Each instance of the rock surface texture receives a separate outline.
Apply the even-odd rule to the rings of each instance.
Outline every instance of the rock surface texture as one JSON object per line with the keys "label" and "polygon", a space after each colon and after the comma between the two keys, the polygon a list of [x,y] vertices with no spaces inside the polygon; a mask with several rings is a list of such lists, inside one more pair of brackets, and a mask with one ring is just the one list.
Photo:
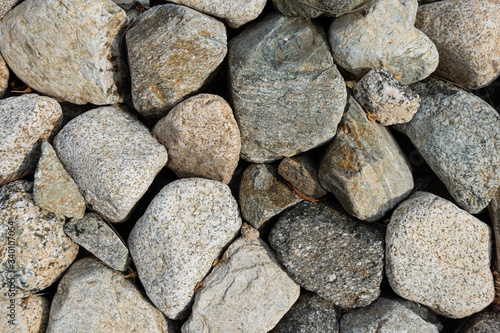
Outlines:
{"label": "rock surface texture", "polygon": [[460,207],[474,214],[483,210],[492,199],[500,185],[500,114],[483,100],[459,88],[434,79],[430,79],[410,86],[421,98],[419,110],[409,123],[397,125],[397,129],[406,134],[431,168],[446,186],[448,190]]}
{"label": "rock surface texture", "polygon": [[270,162],[309,150],[331,139],[335,134],[336,127],[341,117],[346,101],[346,91],[344,82],[334,63],[323,30],[308,20],[301,18],[289,18],[276,14],[270,14],[251,27],[246,29],[229,43],[229,56],[230,86],[235,115],[241,132],[242,144],[241,158],[256,163]]}
{"label": "rock surface texture", "polygon": [[21,0],[3,0],[1,4],[0,5],[0,19],[4,17],[6,13],[7,13]]}
{"label": "rock surface texture", "polygon": [[50,302],[45,298],[41,296],[33,296],[25,299],[21,298],[0,298],[0,331],[4,333],[40,333],[46,331],[49,316]]}
{"label": "rock surface texture", "polygon": [[156,6],[139,16],[135,24],[126,32],[126,38],[132,85],[132,97],[135,108],[145,117],[158,118],[165,116],[170,109],[188,95],[199,90],[213,72],[221,63],[227,52],[227,39],[225,25],[218,20],[187,7],[171,4]]}
{"label": "rock surface texture", "polygon": [[302,155],[290,158],[284,158],[279,165],[278,172],[289,184],[302,193],[310,197],[317,198],[323,197],[327,192],[322,187],[318,179],[318,169],[314,160],[308,155]]}
{"label": "rock surface texture", "polygon": [[416,13],[418,4],[416,0],[376,0],[371,6],[366,8],[364,13],[360,12],[350,13],[336,19],[332,23],[329,30],[329,40],[335,62],[341,67],[353,74],[356,78],[360,78],[373,68],[382,68],[400,79],[403,84],[407,84],[419,81],[430,75],[437,68],[439,56],[436,47],[426,35],[414,27]]}
{"label": "rock surface texture", "polygon": [[124,93],[124,83],[127,79],[127,72],[125,64],[120,54],[122,36],[120,32],[124,27],[126,20],[126,14],[120,7],[108,0],[83,1],[79,0],[27,0],[18,5],[3,18],[0,27],[0,50],[7,63],[19,79],[41,93],[76,104],[90,103],[100,105],[122,102]]}
{"label": "rock surface texture", "polygon": [[380,294],[380,285],[382,280],[384,251],[383,246],[383,235],[374,228],[323,204],[307,202],[302,202],[284,213],[273,227],[269,236],[270,243],[280,261],[294,280],[304,288],[313,292],[340,307],[347,308],[361,307],[366,306],[375,300]]}
{"label": "rock surface texture", "polygon": [[392,289],[403,298],[423,304],[439,314],[452,318],[463,318],[481,310],[490,304],[494,297],[493,277],[489,268],[490,260],[491,232],[486,224],[450,202],[430,193],[424,192],[417,192],[404,202],[394,211],[387,229],[386,240],[386,273]]}
{"label": "rock surface texture", "polygon": [[225,100],[217,95],[207,94],[200,94],[183,101],[171,110],[167,116],[158,121],[153,130],[160,142],[167,147],[169,158],[167,166],[175,172],[178,177],[202,177],[217,180],[225,183],[229,183],[238,164],[241,147],[240,133],[231,108]]}
{"label": "rock surface texture", "polygon": [[110,222],[120,222],[124,220],[137,202],[146,191],[156,175],[167,162],[167,153],[165,147],[158,142],[149,132],[148,128],[130,115],[117,107],[102,107],[88,111],[69,122],[58,134],[54,141],[54,147],[61,161],[77,184],[87,203],[91,208],[101,214]]}
{"label": "rock surface texture", "polygon": [[137,222],[128,239],[130,251],[137,268],[139,277],[150,299],[166,316],[172,319],[185,318],[193,297],[196,284],[202,281],[211,268],[214,261],[221,253],[223,248],[237,235],[242,223],[239,215],[238,206],[227,185],[217,181],[198,178],[189,178],[175,181],[164,187],[151,203],[142,218]]}
{"label": "rock surface texture", "polygon": [[[0,98],[4,96],[8,88],[9,78],[10,75],[9,70],[5,61],[3,57],[0,54]],[[1,19],[1,15],[0,13],[0,17]]]}
{"label": "rock surface texture", "polygon": [[436,74],[470,89],[475,89],[487,85],[500,75],[500,2],[491,0],[448,0],[420,6],[418,10],[415,25],[433,41],[439,52],[439,64],[436,70]]}
{"label": "rock surface texture", "polygon": [[483,311],[472,316],[470,320],[466,323],[462,330],[460,330],[460,333],[496,333],[500,331],[500,313],[492,311],[488,309]]}
{"label": "rock surface texture", "polygon": [[353,10],[360,5],[366,2],[366,0],[292,0],[273,0],[273,3],[276,9],[284,15],[289,16],[300,16],[310,18],[314,18],[321,15],[330,16],[339,16]]}
{"label": "rock surface texture", "polygon": [[491,222],[491,225],[493,233],[495,246],[493,253],[494,253],[495,266],[497,270],[500,270],[500,188],[496,194],[493,198],[488,206],[488,210]]}

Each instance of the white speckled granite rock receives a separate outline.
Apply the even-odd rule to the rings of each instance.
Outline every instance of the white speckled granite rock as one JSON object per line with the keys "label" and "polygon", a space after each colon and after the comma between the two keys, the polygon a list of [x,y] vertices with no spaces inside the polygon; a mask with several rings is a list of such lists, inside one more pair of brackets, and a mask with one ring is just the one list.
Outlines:
{"label": "white speckled granite rock", "polygon": [[217,181],[199,178],[188,178],[175,181],[165,186],[153,200],[141,219],[137,222],[129,236],[128,243],[132,257],[136,265],[139,277],[150,299],[166,316],[172,319],[185,318],[193,297],[195,287],[206,275],[210,270],[214,261],[229,242],[236,237],[242,223],[239,214],[237,203],[227,185]]}
{"label": "white speckled granite rock", "polygon": [[171,4],[156,6],[139,16],[135,23],[126,34],[126,38],[132,85],[132,99],[135,107],[144,117],[159,118],[166,115],[168,110],[188,95],[200,89],[214,71],[221,63],[227,52],[227,39],[225,25],[218,20],[187,7]]}
{"label": "white speckled granite rock", "polygon": [[500,332],[500,312],[494,312],[489,309],[485,309],[485,310],[472,316],[469,321],[467,321],[465,325],[458,333],[496,333]]}
{"label": "white speckled granite rock", "polygon": [[495,295],[492,274],[490,270],[491,248],[491,233],[488,225],[446,200],[427,192],[417,192],[394,211],[387,229],[386,240],[386,273],[392,289],[402,297],[423,304],[439,314],[452,318],[463,318],[481,310],[490,304]]}
{"label": "white speckled granite rock", "polygon": [[221,18],[226,20],[231,28],[237,28],[257,18],[264,8],[266,4],[266,0],[187,0],[169,0],[171,2],[190,7],[204,13]]}
{"label": "white speckled granite rock", "polygon": [[273,3],[276,9],[284,15],[289,16],[299,16],[311,18],[315,18],[321,15],[337,17],[353,10],[360,5],[366,2],[366,0],[273,0]]}
{"label": "white speckled granite rock", "polygon": [[419,7],[417,14],[415,26],[427,35],[435,44],[439,52],[439,64],[436,70],[436,74],[470,89],[476,89],[487,85],[494,81],[500,74],[500,2],[493,0],[445,0]]}
{"label": "white speckled granite rock", "polygon": [[38,333],[45,332],[48,322],[50,303],[47,299],[41,296],[31,296],[25,299],[21,298],[0,298],[0,331],[3,333]]}
{"label": "white speckled granite rock", "polygon": [[5,61],[3,57],[0,54],[0,98],[3,97],[6,92],[8,88],[9,78],[10,75],[9,70]]}
{"label": "white speckled granite rock", "polygon": [[89,206],[111,222],[122,222],[149,187],[156,175],[167,162],[167,150],[149,132],[148,128],[126,112],[117,106],[97,108],[86,112],[72,120],[59,132],[54,141],[54,147],[61,161],[75,181]]}
{"label": "white speckled granite rock", "polygon": [[110,0],[85,1],[81,0],[26,0],[14,8],[3,18],[0,27],[0,50],[7,63],[19,79],[37,91],[76,104],[90,103],[100,105],[122,102],[128,73],[120,51],[122,37],[121,32],[126,22],[126,13]]}
{"label": "white speckled granite rock", "polygon": [[416,0],[375,0],[373,4],[366,9],[366,13],[358,12],[347,14],[334,20],[329,28],[329,40],[335,62],[340,66],[358,78],[363,77],[371,68],[380,68],[384,69],[400,79],[402,83],[407,84],[419,81],[430,75],[437,67],[439,58],[437,48],[426,35],[414,27],[416,13],[418,4]]}
{"label": "white speckled granite rock", "polygon": [[159,141],[166,146],[169,156],[167,167],[173,170],[178,177],[199,177],[213,179],[228,184],[238,164],[241,147],[240,133],[231,108],[223,98],[213,94],[199,94],[180,103],[170,111],[167,116],[159,120],[152,131],[156,134]]}
{"label": "white speckled granite rock", "polygon": [[52,213],[37,207],[33,201],[33,182],[19,180],[0,187],[0,295],[14,293],[16,297],[27,297],[49,286],[57,280],[62,272],[71,264],[76,257],[79,247],[63,231],[64,218],[57,217]]}
{"label": "white speckled granite rock", "polygon": [[0,6],[0,19],[12,9],[17,3],[21,1],[22,0],[2,0]]}
{"label": "white speckled granite rock", "polygon": [[53,99],[32,94],[28,94],[17,97],[12,97],[0,100],[0,185],[20,178],[34,171],[40,156],[40,144],[41,140],[51,137],[59,128],[62,122],[62,111],[60,105]]}
{"label": "white speckled granite rock", "polygon": [[279,265],[276,259],[266,244],[258,238],[260,233],[245,223],[241,229],[242,236],[230,245],[224,254],[221,260],[203,282],[203,289],[197,292],[191,315],[182,328],[182,333],[215,332],[267,332],[274,327],[299,297],[300,288]]}
{"label": "white speckled granite rock", "polygon": [[52,302],[47,333],[88,332],[103,332],[112,333],[135,332],[157,332],[174,333],[170,322],[146,299],[132,282],[126,279],[118,272],[113,270],[96,259],[91,257],[87,257],[75,262],[60,281],[57,291]]}

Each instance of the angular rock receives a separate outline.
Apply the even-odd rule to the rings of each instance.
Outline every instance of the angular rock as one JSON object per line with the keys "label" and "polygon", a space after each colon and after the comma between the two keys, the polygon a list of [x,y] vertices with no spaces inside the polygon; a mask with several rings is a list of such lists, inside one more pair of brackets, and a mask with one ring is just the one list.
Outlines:
{"label": "angular rock", "polygon": [[126,17],[125,12],[110,0],[83,1],[79,0],[27,0],[18,5],[5,16],[0,27],[0,50],[7,63],[18,78],[35,90],[62,100],[77,104],[90,103],[100,105],[122,102],[125,92],[128,73],[120,52],[122,36],[121,31],[125,29]]}
{"label": "angular rock", "polygon": [[407,135],[428,164],[445,185],[459,206],[473,214],[478,213],[485,208],[496,192],[500,185],[500,114],[483,100],[459,88],[434,79],[430,79],[410,86],[414,91],[420,95],[421,99],[419,110],[409,123],[396,125],[397,129]]}
{"label": "angular rock", "polygon": [[238,206],[228,186],[220,182],[199,178],[189,178],[175,181],[164,187],[151,203],[142,217],[136,224],[129,237],[128,242],[131,254],[137,268],[138,274],[149,298],[166,316],[172,319],[185,318],[198,282],[202,281],[211,268],[214,261],[229,242],[236,237],[242,223],[239,215]]}
{"label": "angular rock", "polygon": [[273,328],[299,297],[300,289],[279,265],[276,259],[266,244],[258,238],[259,234],[245,223],[242,229],[242,236],[229,246],[221,260],[203,282],[203,289],[197,293],[191,315],[182,328],[182,333],[213,332],[266,332]]}
{"label": "angular rock", "polygon": [[298,203],[302,200],[292,189],[279,179],[276,166],[269,164],[252,164],[243,173],[240,184],[239,197],[239,202],[241,211],[243,218],[255,228],[260,228],[270,219],[286,209]]}
{"label": "angular rock", "polygon": [[37,207],[33,201],[33,183],[19,180],[0,187],[0,220],[3,224],[0,228],[0,295],[6,295],[19,298],[31,295],[49,286],[57,280],[62,272],[71,264],[76,257],[79,248],[63,231],[64,218],[56,216],[52,213]]}
{"label": "angular rock", "polygon": [[0,298],[0,331],[6,333],[36,333],[45,332],[48,322],[50,303],[46,298],[36,295],[25,299],[21,298]]}
{"label": "angular rock", "polygon": [[227,52],[227,38],[224,23],[187,7],[171,4],[154,7],[138,17],[135,23],[126,34],[126,38],[132,85],[132,97],[135,108],[145,117],[158,118],[166,115],[168,110],[188,95],[200,89],[214,71],[221,63]]}
{"label": "angular rock", "polygon": [[64,225],[64,231],[74,242],[80,245],[106,264],[112,268],[119,271],[124,271],[129,263],[128,249],[117,233],[109,226],[95,213],[90,213],[85,215],[82,219],[72,219]]}
{"label": "angular rock", "polygon": [[[0,98],[4,96],[8,88],[9,78],[9,70],[5,61],[3,57],[0,54]],[[0,13],[0,17],[1,19],[1,15]]]}
{"label": "angular rock", "polygon": [[500,331],[500,312],[494,312],[489,309],[483,311],[472,316],[469,321],[467,321],[465,325],[459,332],[462,333],[496,333]]}
{"label": "angular rock", "polygon": [[321,186],[317,177],[318,171],[316,164],[310,155],[303,155],[290,158],[284,158],[280,163],[278,169],[278,173],[292,185],[295,189],[308,196],[316,198],[321,198],[327,193]]}
{"label": "angular rock", "polygon": [[270,14],[254,25],[246,29],[230,42],[229,61],[230,86],[235,114],[241,133],[242,141],[242,158],[255,163],[270,162],[309,150],[329,140],[335,135],[336,127],[342,115],[346,101],[346,89],[343,80],[334,63],[322,28],[303,18],[289,18],[276,14]]}
{"label": "angular rock", "polygon": [[190,7],[204,13],[220,18],[225,19],[231,28],[237,28],[257,18],[263,10],[266,4],[266,0],[212,0],[208,1],[202,0],[171,0],[170,2]]}
{"label": "angular rock", "polygon": [[381,297],[370,305],[366,307],[352,310],[342,316],[340,324],[342,332],[349,333],[390,332],[427,333],[439,333],[438,328],[434,325],[426,321],[405,306],[396,301],[383,297]]}
{"label": "angular rock", "polygon": [[435,44],[439,52],[439,64],[436,70],[436,74],[470,89],[477,89],[493,82],[500,74],[500,20],[500,3],[496,1],[484,0],[465,1],[461,0],[445,0],[419,7],[417,14],[415,26],[427,35]]}
{"label": "angular rock", "polygon": [[350,13],[336,19],[332,23],[329,30],[329,39],[335,63],[349,72],[359,79],[373,68],[381,68],[399,78],[403,85],[419,81],[430,75],[436,68],[438,64],[438,53],[436,47],[426,35],[414,27],[416,13],[418,4],[416,0],[376,0],[373,4],[362,12]]}
{"label": "angular rock", "polygon": [[126,10],[129,10],[136,6],[138,4],[148,7],[150,5],[150,1],[148,0],[111,0],[115,3],[122,8]]}
{"label": "angular rock", "polygon": [[400,83],[394,76],[382,69],[373,69],[353,86],[353,95],[368,114],[371,120],[375,120],[386,126],[409,122],[417,111],[420,103],[420,97],[408,87]]}
{"label": "angular rock", "polygon": [[20,178],[34,171],[40,156],[40,144],[41,140],[51,137],[60,127],[62,120],[62,113],[60,105],[53,99],[32,94],[27,94],[17,97],[12,97],[0,100],[0,186],[6,183]]}
{"label": "angular rock", "polygon": [[310,18],[315,18],[321,15],[337,17],[353,10],[368,0],[306,0],[308,1],[300,0],[273,0],[273,3],[276,9],[285,16],[300,16]]}
{"label": "angular rock", "polygon": [[337,333],[339,332],[339,326],[337,318],[339,318],[340,314],[335,308],[333,304],[312,293],[304,292],[290,310],[285,315],[278,324],[271,332],[274,333],[316,333],[320,332]]}
{"label": "angular rock", "polygon": [[403,154],[388,129],[369,120],[364,111],[351,96],[348,101],[348,106],[340,124],[336,137],[329,145],[320,163],[318,177],[323,188],[334,194],[348,213],[360,219],[371,222],[379,219],[388,211],[409,195],[414,185],[410,167]]}
{"label": "angular rock", "polygon": [[64,168],[57,156],[54,149],[48,141],[43,141],[41,147],[42,153],[34,177],[34,200],[37,206],[61,216],[83,218],[86,207],[84,198],[80,193],[76,184]]}
{"label": "angular rock", "polygon": [[50,316],[47,333],[66,332],[107,332],[111,333],[132,332],[164,332],[171,333],[175,332],[171,327],[172,323],[165,319],[161,312],[148,301],[131,281],[127,280],[118,272],[108,267],[94,258],[88,257],[75,262],[61,280],[51,305]]}
{"label": "angular rock", "polygon": [[112,107],[102,107],[88,111],[72,120],[59,132],[54,141],[54,147],[61,161],[78,186],[88,205],[111,222],[122,222],[128,215],[134,206],[146,191],[156,175],[167,162],[167,150],[149,132],[148,128],[117,106]]}
{"label": "angular rock", "polygon": [[241,147],[240,133],[231,108],[225,100],[217,95],[205,94],[199,94],[180,103],[169,112],[167,116],[158,121],[153,130],[160,142],[166,146],[169,156],[168,167],[174,171],[178,177],[202,177],[217,180],[225,183],[229,183],[238,164]]}
{"label": "angular rock", "polygon": [[383,235],[375,228],[352,218],[324,204],[306,202],[302,202],[284,213],[278,220],[272,229],[269,237],[270,243],[280,261],[294,280],[304,288],[313,292],[338,306],[345,308],[363,307],[374,301],[380,295],[380,285],[382,280],[384,251],[383,246]]}
{"label": "angular rock", "polygon": [[500,188],[496,194],[493,198],[488,206],[488,210],[491,222],[491,225],[494,238],[494,242],[495,246],[493,250],[494,258],[494,266],[496,267],[497,271],[500,270]]}
{"label": "angular rock", "polygon": [[386,273],[392,289],[403,298],[423,304],[439,314],[452,318],[463,318],[481,310],[490,304],[494,297],[493,277],[489,268],[490,262],[491,232],[486,224],[450,202],[430,193],[417,192],[394,211],[387,229],[386,240]]}

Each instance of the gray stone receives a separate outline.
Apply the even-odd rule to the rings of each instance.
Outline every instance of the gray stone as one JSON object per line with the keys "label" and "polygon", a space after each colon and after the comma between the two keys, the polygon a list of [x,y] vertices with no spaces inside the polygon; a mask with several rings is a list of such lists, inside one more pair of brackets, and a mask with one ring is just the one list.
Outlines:
{"label": "gray stone", "polygon": [[174,333],[171,323],[146,299],[132,282],[126,279],[118,272],[105,265],[94,258],[88,257],[79,260],[71,266],[59,283],[57,291],[52,302],[47,333],[86,332],[107,332],[111,333],[134,332],[159,332]]}
{"label": "gray stone", "polygon": [[500,332],[500,312],[494,312],[489,309],[483,311],[474,315],[467,321],[465,325],[459,332],[462,333],[496,333]]}
{"label": "gray stone", "polygon": [[353,86],[353,95],[368,114],[369,119],[377,121],[385,126],[409,122],[417,111],[420,104],[420,97],[408,87],[400,83],[394,76],[382,69],[373,69]]}
{"label": "gray stone", "polygon": [[46,298],[37,295],[35,296],[30,296],[27,298],[0,298],[0,331],[4,333],[40,333],[45,332],[48,322],[50,303]]}
{"label": "gray stone", "polygon": [[313,160],[311,156],[305,154],[290,158],[284,158],[280,163],[278,169],[278,173],[292,186],[297,190],[307,196],[315,198],[321,198],[327,193],[321,186],[317,177],[318,171],[315,161]]}
{"label": "gray stone", "polygon": [[199,178],[189,178],[175,181],[165,186],[153,200],[141,219],[137,222],[129,237],[128,242],[132,257],[136,265],[139,277],[150,299],[166,316],[172,319],[185,318],[193,297],[197,283],[201,281],[210,270],[215,259],[219,256],[226,245],[236,237],[242,223],[239,215],[238,206],[228,186],[220,182]]}
{"label": "gray stone", "polygon": [[255,228],[260,228],[270,219],[286,209],[303,200],[288,186],[280,179],[279,180],[276,166],[269,164],[252,164],[243,173],[240,184],[239,197],[239,203],[243,218]]}
{"label": "gray stone", "polygon": [[126,10],[132,9],[133,8],[139,4],[142,6],[146,6],[146,7],[150,5],[150,1],[148,0],[111,0],[115,3],[122,8]]}
{"label": "gray stone", "polygon": [[0,19],[4,17],[17,3],[21,1],[22,0],[2,0],[1,4],[0,5]]}
{"label": "gray stone", "polygon": [[322,15],[336,17],[355,10],[359,7],[367,7],[365,6],[359,6],[363,4],[368,0],[273,0],[273,3],[276,9],[285,16],[300,16],[310,18],[315,18]]}
{"label": "gray stone", "polygon": [[169,0],[171,2],[187,6],[210,15],[221,18],[226,20],[228,24],[231,28],[237,28],[257,18],[263,10],[266,4],[266,0],[212,0],[208,1],[204,0]]}
{"label": "gray stone", "polygon": [[41,140],[52,137],[59,128],[62,121],[62,113],[60,105],[53,99],[32,94],[27,94],[17,97],[12,97],[0,100],[0,186],[6,183],[20,178],[34,171],[40,156],[40,144]]}
{"label": "gray stone", "polygon": [[396,125],[396,128],[406,134],[431,168],[446,186],[448,190],[459,206],[473,214],[478,213],[485,208],[496,192],[500,185],[500,114],[483,100],[452,85],[434,79],[430,79],[411,86],[421,97],[420,109],[409,123]]}
{"label": "gray stone", "polygon": [[18,298],[30,296],[49,286],[57,280],[62,273],[75,259],[79,248],[63,231],[64,218],[55,216],[55,214],[40,208],[33,203],[33,182],[19,180],[0,187],[0,294]]}
{"label": "gray stone", "polygon": [[469,89],[476,89],[487,85],[494,81],[500,74],[500,14],[500,5],[499,1],[485,0],[466,1],[462,0],[445,0],[419,7],[417,14],[415,26],[427,35],[435,44],[439,52],[439,64],[435,73],[442,77],[455,82]]}
{"label": "gray stone", "polygon": [[125,29],[126,17],[125,12],[110,0],[85,1],[81,0],[26,0],[19,4],[4,17],[0,26],[0,50],[8,65],[20,80],[41,93],[77,104],[90,103],[100,105],[122,102],[128,74],[126,65],[120,54],[122,35],[121,31]]}
{"label": "gray stone", "polygon": [[0,98],[4,96],[8,88],[9,80],[9,70],[5,61],[3,57],[0,54]]}
{"label": "gray stone", "polygon": [[337,318],[339,318],[340,314],[335,308],[333,304],[312,293],[304,292],[290,310],[285,315],[278,324],[271,332],[276,333],[339,333],[339,326]]}
{"label": "gray stone", "polygon": [[384,332],[430,333],[439,333],[438,328],[431,323],[426,321],[405,306],[394,300],[381,297],[367,307],[355,309],[343,315],[340,323],[341,331],[347,333],[361,333]]}
{"label": "gray stone", "polygon": [[306,202],[302,202],[284,213],[278,220],[272,229],[269,238],[271,246],[275,250],[280,261],[294,280],[304,288],[313,292],[338,306],[345,308],[363,307],[374,301],[380,295],[380,285],[382,280],[384,251],[383,246],[383,235],[376,229],[324,204]]}
{"label": "gray stone", "polygon": [[149,133],[149,129],[129,114],[122,110],[117,106],[112,107],[102,107],[88,111],[72,120],[59,132],[54,141],[54,147],[62,163],[75,181],[89,206],[111,222],[122,222],[149,187],[156,175],[167,162],[167,153],[165,148]]}
{"label": "gray stone", "polygon": [[34,177],[34,200],[37,206],[61,216],[83,218],[86,207],[84,198],[80,193],[76,184],[64,168],[50,143],[44,140],[41,146],[42,153]]}
{"label": "gray stone", "polygon": [[371,222],[377,220],[409,195],[414,185],[410,167],[398,145],[388,130],[383,126],[370,121],[363,110],[351,96],[346,111],[339,126],[337,135],[327,148],[320,164],[318,175],[322,187],[334,194],[348,213],[360,219]]}
{"label": "gray stone", "polygon": [[404,84],[420,81],[430,75],[437,68],[439,55],[435,46],[426,35],[414,27],[416,13],[418,4],[416,0],[375,0],[375,2],[363,12],[350,13],[336,19],[332,23],[329,30],[329,39],[334,59],[336,63],[359,79],[373,68],[381,68],[391,73]]}
{"label": "gray stone", "polygon": [[178,177],[202,177],[217,180],[225,183],[229,183],[238,164],[241,147],[240,133],[231,108],[227,102],[219,96],[208,94],[199,94],[180,103],[155,125],[153,131],[161,143],[166,146],[169,156],[167,166],[175,172]]}
{"label": "gray stone", "polygon": [[494,253],[494,266],[496,267],[497,271],[500,270],[500,187],[499,189],[491,201],[488,206],[488,210],[491,222],[492,229],[494,238],[494,242],[495,246],[493,253]]}
{"label": "gray stone", "polygon": [[159,118],[166,115],[168,110],[188,95],[200,89],[214,71],[221,63],[227,52],[227,40],[225,27],[222,22],[187,7],[171,4],[156,6],[139,16],[135,23],[126,34],[126,38],[132,85],[132,97],[135,108],[144,116],[154,118]]}
{"label": "gray stone", "polygon": [[444,327],[440,320],[440,316],[433,311],[429,309],[418,303],[413,302],[399,297],[389,297],[390,300],[395,301],[403,305],[423,319],[423,320],[432,324],[439,330],[437,331],[442,331]]}
{"label": "gray stone", "polygon": [[76,243],[80,245],[106,264],[112,268],[119,271],[124,271],[127,267],[129,263],[129,252],[126,246],[118,234],[95,213],[90,213],[85,215],[82,219],[78,219],[74,218],[65,224],[64,230],[69,237]]}
{"label": "gray stone", "polygon": [[387,229],[386,240],[386,274],[393,290],[403,298],[423,304],[439,314],[452,318],[463,318],[483,309],[491,303],[495,295],[492,274],[489,268],[490,262],[491,235],[489,227],[483,222],[448,201],[430,193],[417,192],[394,211]]}
{"label": "gray stone", "polygon": [[273,328],[299,297],[300,288],[279,265],[276,259],[266,244],[258,238],[259,234],[245,223],[241,230],[242,236],[229,246],[221,260],[203,282],[203,289],[197,293],[191,315],[182,328],[182,333],[215,332],[266,332]]}
{"label": "gray stone", "polygon": [[251,162],[260,163],[273,161],[309,150],[329,140],[335,135],[336,127],[342,115],[346,101],[346,89],[343,80],[334,63],[322,28],[303,18],[289,18],[276,14],[270,14],[254,25],[246,29],[230,42],[229,61],[230,87],[236,119],[240,128],[242,139],[242,157]]}

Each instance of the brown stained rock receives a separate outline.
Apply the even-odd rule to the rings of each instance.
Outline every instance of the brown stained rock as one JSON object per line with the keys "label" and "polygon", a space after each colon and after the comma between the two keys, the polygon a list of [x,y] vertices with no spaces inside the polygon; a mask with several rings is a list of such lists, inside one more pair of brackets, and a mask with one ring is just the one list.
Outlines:
{"label": "brown stained rock", "polygon": [[495,243],[495,246],[493,250],[495,266],[498,272],[500,269],[500,188],[491,201],[488,206],[488,210],[491,222],[492,229]]}
{"label": "brown stained rock", "polygon": [[292,186],[297,190],[306,195],[315,198],[321,198],[327,193],[321,186],[318,179],[317,174],[318,171],[315,163],[309,155],[303,155],[289,158],[284,158],[278,166],[278,173]]}
{"label": "brown stained rock", "polygon": [[48,322],[50,306],[50,301],[39,295],[33,296],[33,295],[26,298],[0,298],[0,332],[5,333],[38,333],[45,332]]}
{"label": "brown stained rock", "polygon": [[6,92],[8,88],[9,78],[9,70],[5,61],[3,57],[0,54],[0,98],[3,97]]}

